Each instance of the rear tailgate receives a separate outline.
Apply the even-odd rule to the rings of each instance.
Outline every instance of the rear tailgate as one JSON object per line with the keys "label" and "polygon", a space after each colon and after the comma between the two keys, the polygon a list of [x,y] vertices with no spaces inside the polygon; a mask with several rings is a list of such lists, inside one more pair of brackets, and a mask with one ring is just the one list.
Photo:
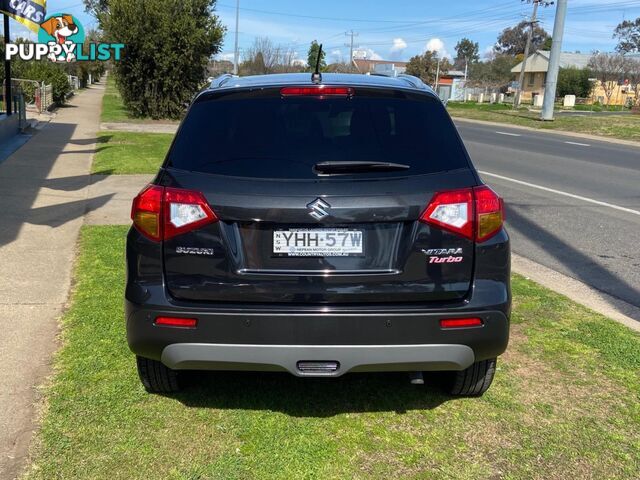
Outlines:
{"label": "rear tailgate", "polygon": [[[472,283],[474,245],[472,240],[419,221],[420,216],[436,192],[473,186],[478,182],[459,139],[440,102],[430,97],[405,92],[356,89],[353,98],[326,99],[312,98],[282,98],[278,91],[248,91],[206,99],[192,108],[171,150],[162,181],[164,186],[200,191],[220,220],[163,242],[166,286],[173,297],[193,301],[248,303],[346,303],[431,302],[463,299]],[[321,161],[360,161],[373,159],[404,163],[411,167],[406,171],[383,172],[320,176],[312,167]]]}

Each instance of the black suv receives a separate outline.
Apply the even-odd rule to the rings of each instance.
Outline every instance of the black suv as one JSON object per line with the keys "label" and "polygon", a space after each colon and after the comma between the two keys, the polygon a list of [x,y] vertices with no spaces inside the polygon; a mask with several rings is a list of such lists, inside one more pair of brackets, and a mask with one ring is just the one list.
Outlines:
{"label": "black suv", "polygon": [[135,198],[132,209],[133,226],[127,240],[126,316],[129,348],[136,354],[140,379],[149,392],[167,392],[177,390],[180,370],[241,370],[286,371],[301,377],[336,377],[348,372],[408,371],[421,384],[421,371],[446,371],[451,394],[480,395],[491,385],[498,357],[508,344],[511,295],[509,238],[503,227],[503,200],[482,183],[445,108],[434,92],[415,77],[326,74],[320,82],[306,73],[247,77],[222,76],[196,96],[154,181]]}

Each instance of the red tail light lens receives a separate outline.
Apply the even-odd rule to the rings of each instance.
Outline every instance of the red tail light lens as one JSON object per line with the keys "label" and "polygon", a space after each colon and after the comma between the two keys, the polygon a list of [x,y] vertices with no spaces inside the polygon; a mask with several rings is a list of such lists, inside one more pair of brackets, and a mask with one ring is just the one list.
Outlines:
{"label": "red tail light lens", "polygon": [[421,221],[460,235],[471,240],[482,242],[487,240],[500,231],[504,221],[504,211],[503,200],[495,192],[485,185],[477,187],[436,193],[420,218]]}
{"label": "red tail light lens", "polygon": [[174,327],[187,328],[195,328],[197,325],[197,319],[190,318],[172,317],[157,317],[154,322],[155,325],[162,326]]}
{"label": "red tail light lens", "polygon": [[164,239],[166,240],[178,235],[195,229],[218,220],[218,218],[209,206],[205,198],[200,192],[171,188],[165,188],[164,203]]}
{"label": "red tail light lens", "polygon": [[473,204],[472,206],[473,195],[471,189],[462,189],[436,193],[427,208],[421,216],[421,221],[432,224],[444,229],[461,235],[469,239],[473,239]]}
{"label": "red tail light lens", "polygon": [[195,191],[150,185],[144,188],[133,201],[131,216],[135,227],[146,237],[155,241],[166,240],[181,234],[219,220],[201,193]]}
{"label": "red tail light lens", "polygon": [[479,327],[483,325],[482,319],[478,318],[458,318],[454,319],[444,319],[440,320],[440,327],[443,329],[460,328]]}
{"label": "red tail light lens", "polygon": [[148,185],[134,198],[132,206],[131,216],[134,226],[144,235],[148,238],[155,241],[161,240],[162,233],[161,230],[161,223],[162,201],[164,188],[156,185]]}
{"label": "red tail light lens", "polygon": [[326,96],[353,96],[354,92],[354,89],[349,87],[334,87],[323,85],[318,85],[316,86],[285,87],[280,90],[281,96],[317,96],[321,97]]}

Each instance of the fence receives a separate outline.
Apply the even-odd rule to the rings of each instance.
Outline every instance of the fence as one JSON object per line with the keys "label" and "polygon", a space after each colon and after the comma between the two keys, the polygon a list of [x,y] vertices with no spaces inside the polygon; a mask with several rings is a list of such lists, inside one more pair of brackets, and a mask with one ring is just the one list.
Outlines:
{"label": "fence", "polygon": [[17,91],[19,90],[22,94],[26,110],[34,111],[41,113],[49,108],[53,105],[53,89],[52,85],[45,85],[44,82],[39,82],[34,80],[26,79],[12,78],[12,90]]}
{"label": "fence", "polygon": [[[26,115],[25,95],[19,82],[12,81],[12,88],[11,103],[13,116],[18,118],[16,124],[21,131],[23,129],[27,126]],[[6,91],[4,87],[5,82],[3,80],[2,91],[0,94],[0,114],[6,114],[7,110]]]}

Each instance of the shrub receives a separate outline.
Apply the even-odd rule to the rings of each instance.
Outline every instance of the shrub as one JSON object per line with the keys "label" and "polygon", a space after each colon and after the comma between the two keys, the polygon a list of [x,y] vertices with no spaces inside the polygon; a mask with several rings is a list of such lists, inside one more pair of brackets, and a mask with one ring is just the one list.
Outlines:
{"label": "shrub", "polygon": [[219,51],[224,31],[213,11],[215,0],[148,0],[142,1],[120,0],[109,0],[108,7],[98,16],[107,40],[126,44],[121,61],[113,63],[118,86],[125,105],[132,115],[140,117],[149,116],[153,118],[178,118],[183,114],[185,105],[199,89],[206,76],[206,69],[210,57]]}
{"label": "shrub", "polygon": [[556,95],[559,97],[563,97],[566,95],[575,95],[582,98],[590,96],[592,84],[589,80],[591,73],[588,69],[580,69],[572,67],[570,68],[561,68],[559,72],[557,84],[557,91]]}

